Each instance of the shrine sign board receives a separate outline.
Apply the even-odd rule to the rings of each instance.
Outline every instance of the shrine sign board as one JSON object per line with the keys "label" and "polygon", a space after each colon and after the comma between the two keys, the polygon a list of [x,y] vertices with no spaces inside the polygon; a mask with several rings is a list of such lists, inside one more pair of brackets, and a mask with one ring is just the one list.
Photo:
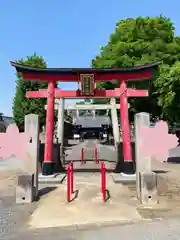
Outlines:
{"label": "shrine sign board", "polygon": [[94,96],[94,74],[80,74],[80,75],[81,91],[81,93],[80,91],[81,96]]}

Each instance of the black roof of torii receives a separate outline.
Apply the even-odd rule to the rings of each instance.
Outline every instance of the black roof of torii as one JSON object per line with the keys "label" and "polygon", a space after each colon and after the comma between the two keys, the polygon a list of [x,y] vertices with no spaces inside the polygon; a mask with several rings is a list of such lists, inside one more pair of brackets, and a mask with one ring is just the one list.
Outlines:
{"label": "black roof of torii", "polygon": [[54,74],[56,75],[61,74],[63,75],[77,73],[86,73],[84,72],[93,73],[110,73],[108,74],[115,73],[136,72],[143,71],[152,70],[156,69],[161,62],[161,61],[154,62],[150,64],[146,65],[137,66],[130,68],[38,68],[25,65],[17,63],[13,61],[10,61],[10,64],[14,67],[16,68],[17,72],[25,73],[29,73],[48,74]]}

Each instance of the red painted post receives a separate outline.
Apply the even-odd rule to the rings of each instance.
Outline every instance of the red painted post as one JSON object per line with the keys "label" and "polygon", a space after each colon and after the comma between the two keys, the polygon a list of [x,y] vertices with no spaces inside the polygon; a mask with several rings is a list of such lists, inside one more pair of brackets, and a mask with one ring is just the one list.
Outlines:
{"label": "red painted post", "polygon": [[120,86],[123,90],[123,92],[120,96],[120,111],[121,121],[122,133],[123,147],[124,157],[124,161],[122,169],[123,172],[128,174],[133,173],[132,152],[131,145],[130,130],[128,112],[128,106],[127,91],[126,82],[124,81],[122,81]]}
{"label": "red painted post", "polygon": [[104,162],[103,164],[103,168],[104,182],[104,187],[103,196],[103,200],[106,201],[106,170]]}
{"label": "red painted post", "polygon": [[99,162],[98,155],[97,146],[95,149],[95,159],[97,165]]}
{"label": "red painted post", "polygon": [[71,173],[72,171],[71,166],[72,165],[68,164],[67,169],[67,202],[70,202],[71,200]]}
{"label": "red painted post", "polygon": [[48,175],[53,174],[53,162],[52,164],[53,156],[53,142],[54,124],[54,100],[55,86],[55,82],[51,81],[48,84],[48,91],[47,104],[46,119],[46,123],[45,142],[45,149],[44,156],[43,171],[43,175]]}
{"label": "red painted post", "polygon": [[71,161],[71,193],[74,193],[74,172],[73,161]]}
{"label": "red painted post", "polygon": [[101,187],[103,199],[103,201],[106,201],[106,171],[104,162],[101,162]]}
{"label": "red painted post", "polygon": [[101,162],[101,192],[103,193],[104,184],[103,171],[103,162]]}
{"label": "red painted post", "polygon": [[85,163],[84,154],[84,148],[82,148],[81,151],[81,162],[82,160],[81,164],[84,164]]}

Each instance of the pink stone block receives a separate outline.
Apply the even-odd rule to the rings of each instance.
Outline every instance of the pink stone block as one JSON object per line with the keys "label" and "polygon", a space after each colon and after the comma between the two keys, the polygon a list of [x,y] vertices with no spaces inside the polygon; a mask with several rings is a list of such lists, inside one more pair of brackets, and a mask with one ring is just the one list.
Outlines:
{"label": "pink stone block", "polygon": [[29,141],[30,140],[28,135],[25,133],[19,133],[19,130],[16,124],[10,124],[7,129],[6,133],[0,133],[0,157],[3,158],[7,158],[12,156],[13,155],[18,158],[22,158],[24,157],[27,144]]}
{"label": "pink stone block", "polygon": [[160,122],[157,122],[154,128],[150,128],[146,127],[141,129],[141,151],[147,156],[152,156],[156,158],[157,160],[162,161],[167,161],[169,152],[169,149],[176,147],[178,144],[178,138],[173,134],[169,134],[168,131],[168,125],[167,123],[163,121],[158,121]]}

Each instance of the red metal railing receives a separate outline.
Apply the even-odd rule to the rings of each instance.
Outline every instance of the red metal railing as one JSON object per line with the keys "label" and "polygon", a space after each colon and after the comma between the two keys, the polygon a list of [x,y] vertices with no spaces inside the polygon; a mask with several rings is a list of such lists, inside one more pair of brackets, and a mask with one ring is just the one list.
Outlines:
{"label": "red metal railing", "polygon": [[95,148],[82,148],[81,151],[81,164],[85,164],[86,163],[85,158],[85,151],[87,151],[93,149],[94,151],[94,156],[93,156],[96,163],[97,164],[99,164],[98,153],[97,147]]}
{"label": "red metal railing", "polygon": [[85,164],[86,163],[85,159],[84,155],[85,157],[85,149],[83,147],[81,150],[81,164]]}
{"label": "red metal railing", "polygon": [[73,163],[71,160],[71,163],[67,165],[67,201],[70,202],[71,200],[71,195],[74,191],[74,170]]}
{"label": "red metal railing", "polygon": [[98,153],[97,146],[95,149],[95,158],[96,164],[99,164]]}
{"label": "red metal railing", "polygon": [[104,162],[101,162],[101,188],[103,201],[106,201],[106,170]]}
{"label": "red metal railing", "polygon": [[[67,166],[67,202],[69,202],[72,200],[71,196],[73,192],[74,194],[74,170],[73,161],[71,161]],[[103,201],[106,201],[107,198],[106,193],[106,168],[104,162],[101,162],[101,187],[102,197]]]}
{"label": "red metal railing", "polygon": [[74,170],[73,161],[71,161],[71,194],[74,193]]}

